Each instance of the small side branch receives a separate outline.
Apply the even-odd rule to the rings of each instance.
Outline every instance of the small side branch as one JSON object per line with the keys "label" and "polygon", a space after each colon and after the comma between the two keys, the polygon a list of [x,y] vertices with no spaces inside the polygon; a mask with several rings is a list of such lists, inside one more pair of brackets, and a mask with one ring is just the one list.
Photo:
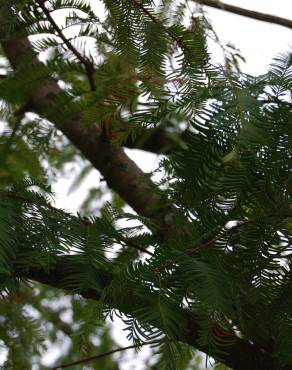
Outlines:
{"label": "small side branch", "polygon": [[133,0],[134,3],[137,8],[141,10],[142,13],[146,16],[154,23],[160,26],[163,31],[167,33],[169,37],[173,39],[177,44],[177,45],[183,49],[185,48],[185,45],[184,45],[182,40],[175,35],[171,30],[166,27],[157,19],[155,17],[148,9],[144,7],[142,3],[137,0]]}
{"label": "small side branch", "polygon": [[215,237],[205,242],[187,250],[187,254],[190,255],[191,255],[196,251],[204,249],[212,245],[223,236],[228,234],[239,228],[244,225],[249,224],[253,224],[256,222],[253,220],[242,220],[244,221],[239,221],[236,225],[229,228],[224,228],[224,230]]}
{"label": "small side branch", "polygon": [[50,23],[57,34],[67,47],[76,57],[80,62],[84,65],[88,79],[91,90],[94,91],[96,90],[96,87],[94,79],[94,68],[91,62],[80,53],[71,43],[64,35],[61,29],[54,20],[50,12],[46,7],[43,0],[36,0],[36,2],[42,10],[44,13],[47,19]]}
{"label": "small side branch", "polygon": [[221,10],[225,11],[246,17],[265,22],[272,23],[285,27],[292,29],[292,20],[287,19],[268,14],[263,13],[243,8],[224,3],[220,1],[214,0],[197,0],[198,3]]}
{"label": "small side branch", "polygon": [[[10,198],[24,202],[28,202],[30,203],[35,202],[35,200],[27,195],[19,194],[12,191],[4,191],[0,190],[0,197],[3,197]],[[53,206],[49,203],[44,201],[44,203],[40,205],[45,206],[49,209],[55,212],[63,212],[63,211]]]}
{"label": "small side branch", "polygon": [[55,370],[62,369],[73,366],[90,362],[113,354],[119,352],[124,351],[130,349],[134,349],[139,348],[146,345],[156,344],[160,342],[156,340],[152,340],[154,341],[148,341],[144,343],[143,342],[140,346],[134,345],[130,345],[125,347],[121,347],[114,350],[109,351],[96,355],[79,360],[65,364],[58,365],[58,366],[51,369],[51,370]]}
{"label": "small side branch", "polygon": [[[11,198],[20,201],[24,202],[33,203],[35,200],[27,195],[20,194],[10,191],[4,191],[0,190],[0,198],[2,197]],[[153,253],[149,251],[145,248],[139,245],[129,238],[121,238],[120,241],[126,245],[139,251],[143,253],[145,253],[153,257],[154,255]],[[62,213],[66,213],[64,211],[53,206],[50,203],[46,202],[41,206],[46,206],[46,207],[54,212]],[[81,223],[82,224],[86,226],[94,226],[94,225],[89,219],[85,218],[79,218]]]}
{"label": "small side branch", "polygon": [[[218,240],[223,236],[228,234],[241,227],[244,225],[249,224],[253,224],[256,222],[253,220],[242,220],[244,221],[239,221],[236,225],[230,228],[226,229],[226,228],[220,233],[213,238],[206,241],[202,243],[187,249],[186,254],[190,256],[194,254],[196,252],[200,250],[204,250],[211,246]],[[155,270],[156,273],[159,273],[164,270],[170,268],[177,263],[177,261],[172,259],[171,259]]]}
{"label": "small side branch", "polygon": [[145,248],[142,247],[138,245],[129,238],[127,239],[122,239],[122,243],[123,242],[127,245],[139,251],[147,254],[153,257],[154,255],[153,253],[149,251]]}

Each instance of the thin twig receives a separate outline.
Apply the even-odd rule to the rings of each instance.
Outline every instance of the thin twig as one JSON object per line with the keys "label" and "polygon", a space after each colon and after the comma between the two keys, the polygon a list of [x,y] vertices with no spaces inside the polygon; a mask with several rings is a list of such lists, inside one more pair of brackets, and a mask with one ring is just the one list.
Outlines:
{"label": "thin twig", "polygon": [[223,236],[228,234],[238,228],[239,228],[244,225],[254,223],[256,222],[253,220],[245,220],[238,223],[238,224],[228,229],[224,228],[226,229],[221,233],[212,239],[205,242],[201,244],[194,247],[195,248],[190,248],[187,250],[187,254],[190,255],[196,251],[201,250],[199,249],[204,249],[215,243],[215,242]]}
{"label": "thin twig", "polygon": [[[172,39],[173,39],[183,52],[190,50],[190,49],[186,43],[185,43],[183,38],[179,37],[167,27],[159,20],[146,8],[143,5],[139,0],[132,0],[133,3],[150,19],[161,28],[161,30],[165,32]],[[216,66],[209,61],[208,63],[210,67],[214,67]],[[205,72],[208,77],[208,72],[205,68]]]}
{"label": "thin twig", "polygon": [[292,20],[287,19],[276,16],[255,11],[247,9],[224,3],[220,1],[214,0],[192,0],[194,1],[203,5],[204,5],[218,9],[236,14],[250,18],[270,23],[272,23],[286,27],[292,29]]}
{"label": "thin twig", "polygon": [[[26,202],[34,202],[34,199],[28,196],[13,192],[9,191],[0,191],[0,197],[7,197]],[[133,241],[129,238],[121,238],[120,241],[133,248],[149,255],[153,257],[154,255],[153,253],[149,251],[145,248],[140,246]],[[90,226],[94,225],[89,219],[85,217],[83,218],[80,217],[80,222],[86,226]],[[46,202],[45,205],[46,206],[54,212],[63,213],[63,211],[53,206],[49,203]]]}
{"label": "thin twig", "polygon": [[[221,233],[215,237],[201,244],[195,246],[186,250],[187,255],[191,256],[194,252],[199,251],[197,250],[205,249],[216,242],[219,239],[224,235],[225,235],[244,225],[249,224],[255,223],[255,221],[253,220],[245,220],[240,222],[236,225],[228,229],[226,229]],[[172,259],[167,261],[161,266],[154,271],[158,273],[159,273],[165,269],[170,267],[174,265],[177,261]]]}
{"label": "thin twig", "polygon": [[20,194],[19,194],[12,192],[4,191],[0,191],[0,196],[5,197],[12,198],[23,201],[32,201],[31,199],[27,197]]}
{"label": "thin twig", "polygon": [[142,345],[136,346],[138,345],[132,345],[124,347],[121,347],[114,350],[109,351],[96,355],[79,360],[65,364],[62,364],[55,367],[50,370],[53,370],[63,369],[65,368],[89,362],[93,360],[95,360],[111,355],[118,352],[125,351],[125,350],[138,348],[147,345],[156,344],[160,342],[156,340],[152,340],[154,341],[150,341],[140,344]]}
{"label": "thin twig", "polygon": [[[22,201],[31,203],[36,201],[32,198],[28,196],[20,194],[15,192],[9,191],[0,191],[0,197],[6,197],[11,198]],[[45,203],[40,205],[45,206],[52,210],[52,211],[62,213],[63,211],[51,205],[50,203],[46,202]]]}
{"label": "thin twig", "polygon": [[138,245],[130,239],[129,238],[127,239],[122,239],[120,240],[126,244],[131,247],[147,254],[153,257],[154,255],[153,253],[142,247]]}
{"label": "thin twig", "polygon": [[141,2],[138,1],[140,0],[133,0],[134,4],[150,19],[156,24],[160,26],[160,28],[168,34],[171,38],[175,40],[178,45],[183,49],[185,48],[185,45],[183,44],[183,40],[178,37],[169,29],[162,24],[159,20],[155,18],[153,14],[145,8]]}
{"label": "thin twig", "polygon": [[64,35],[61,29],[54,20],[50,13],[50,12],[46,7],[43,0],[36,0],[36,2],[40,7],[44,13],[47,19],[50,23],[58,35],[67,47],[85,67],[86,72],[90,86],[91,90],[94,91],[96,90],[96,87],[93,74],[94,74],[94,68],[91,62],[80,53],[71,43]]}

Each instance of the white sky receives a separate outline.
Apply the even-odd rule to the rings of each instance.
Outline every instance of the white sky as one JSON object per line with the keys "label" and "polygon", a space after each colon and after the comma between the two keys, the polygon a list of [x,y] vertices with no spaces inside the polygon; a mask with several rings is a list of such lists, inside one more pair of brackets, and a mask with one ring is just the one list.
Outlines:
{"label": "white sky", "polygon": [[[281,26],[274,25],[264,22],[252,20],[248,18],[221,11],[213,8],[205,7],[212,22],[214,28],[223,42],[231,42],[240,49],[247,62],[242,68],[244,72],[255,75],[264,73],[274,55],[288,50],[288,45],[292,46],[292,30]],[[289,19],[292,19],[292,0],[229,0],[225,2],[233,5]]]}

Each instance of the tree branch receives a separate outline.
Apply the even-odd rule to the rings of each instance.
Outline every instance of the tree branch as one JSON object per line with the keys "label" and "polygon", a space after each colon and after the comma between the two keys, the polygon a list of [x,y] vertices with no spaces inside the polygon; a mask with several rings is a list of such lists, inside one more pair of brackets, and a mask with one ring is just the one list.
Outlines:
{"label": "tree branch", "polygon": [[[252,224],[256,222],[253,220],[244,220],[239,222],[234,226],[229,228],[228,229],[224,227],[224,229],[219,231],[217,235],[212,238],[207,239],[196,245],[191,247],[186,250],[186,254],[190,256],[194,254],[196,252],[200,250],[204,250],[211,246],[218,240],[223,236],[224,236],[230,233],[244,225],[248,224]],[[158,267],[155,271],[158,273],[162,272],[165,269],[167,269],[174,265],[177,261],[174,259],[170,259],[172,260],[167,260],[162,266]]]}
{"label": "tree branch", "polygon": [[124,347],[122,347],[109,351],[96,355],[88,357],[83,359],[68,363],[59,365],[51,369],[54,370],[63,369],[69,367],[90,362],[113,354],[118,352],[125,351],[125,350],[139,348],[143,346],[148,345],[159,343],[159,341],[155,340],[151,341],[148,341],[142,344],[138,347],[137,345],[131,345]]}
{"label": "tree branch", "polygon": [[178,145],[178,141],[172,138],[163,127],[159,127],[148,129],[142,129],[139,135],[134,140],[129,136],[123,146],[132,149],[138,149],[150,152],[157,154],[168,154]]}
{"label": "tree branch", "polygon": [[[119,240],[121,244],[128,246],[142,253],[145,253],[153,257],[154,255],[153,253],[149,251],[145,248],[136,243],[134,239],[130,238],[122,238],[120,235],[120,240]],[[13,199],[24,202],[33,203],[34,199],[26,195],[20,194],[14,192],[8,191],[4,191],[0,190],[0,197],[12,198]],[[54,212],[63,214],[65,213],[64,211],[53,206],[50,203],[46,202],[43,205]],[[93,226],[95,225],[88,220],[89,219],[84,218],[80,218],[80,226]]]}
{"label": "tree branch", "polygon": [[[82,127],[81,117],[76,117],[64,122],[53,122],[60,131],[69,139],[103,176],[110,188],[114,190],[138,213],[153,220],[160,228],[160,230],[169,230],[166,220],[166,216],[169,212],[170,208],[158,195],[159,191],[149,178],[125,153],[119,145],[115,145],[103,139],[101,128],[96,124],[92,123],[89,127]],[[33,91],[30,97],[31,109],[50,120],[50,118],[47,112],[51,101],[57,98],[61,91],[56,81],[48,78],[47,82]],[[23,68],[22,61],[28,53],[32,53],[31,44],[27,38],[20,38],[8,41],[2,42],[2,46],[10,62],[14,69]],[[32,59],[32,63],[39,63],[36,56]]]}
{"label": "tree branch", "polygon": [[88,79],[90,87],[92,91],[95,91],[96,89],[94,78],[94,68],[91,62],[78,51],[70,42],[64,35],[62,31],[55,21],[54,20],[50,13],[50,11],[46,8],[44,0],[36,0],[36,2],[42,10],[46,17],[57,34],[70,51],[74,54],[79,61],[84,65]]}
{"label": "tree branch", "polygon": [[203,5],[204,5],[229,12],[246,17],[265,22],[272,23],[292,29],[292,20],[287,19],[268,14],[263,13],[231,5],[222,2],[217,0],[193,0]]}
{"label": "tree branch", "polygon": [[[240,370],[292,370],[291,366],[283,367],[279,369],[274,362],[270,353],[250,341],[238,337],[232,332],[222,328],[217,324],[214,323],[214,333],[220,343],[224,342],[218,359],[232,369]],[[50,271],[44,270],[41,266],[32,268],[26,271],[20,270],[15,265],[15,272],[17,277],[33,280],[60,289],[66,290],[62,284],[66,277],[71,265],[71,260],[75,255],[57,256],[54,268]],[[159,294],[149,290],[148,294],[142,295],[137,293],[137,287],[133,284],[129,289],[123,290],[122,296],[109,297],[109,305],[126,314],[135,316],[135,312],[144,307],[157,305],[159,300]],[[180,323],[181,330],[177,334],[177,340],[184,342],[204,352],[213,357],[218,358],[218,353],[215,353],[209,346],[205,345],[200,342],[200,327],[198,317],[191,311],[177,307],[176,309],[181,318]],[[101,298],[103,289],[109,285],[113,277],[108,271],[97,270],[102,285],[101,290],[89,289],[77,292],[86,299],[98,300]],[[163,330],[163,323],[155,321],[147,323]],[[173,302],[165,302],[169,307],[173,307]]]}

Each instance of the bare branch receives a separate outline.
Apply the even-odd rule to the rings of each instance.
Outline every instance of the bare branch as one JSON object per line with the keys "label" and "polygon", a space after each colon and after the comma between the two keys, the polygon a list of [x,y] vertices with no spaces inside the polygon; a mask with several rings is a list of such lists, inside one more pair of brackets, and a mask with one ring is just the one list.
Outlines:
{"label": "bare branch", "polygon": [[222,1],[212,0],[196,0],[198,1],[193,0],[203,5],[204,5],[229,12],[246,17],[258,20],[265,22],[272,23],[285,27],[292,29],[292,20],[287,19],[268,14],[242,8],[221,2]]}
{"label": "bare branch", "polygon": [[121,241],[126,244],[126,245],[131,247],[141,252],[143,252],[151,256],[154,256],[154,254],[146,249],[140,246],[136,243],[130,238],[126,238],[128,239],[122,239]]}
{"label": "bare branch", "polygon": [[54,370],[63,369],[69,367],[90,362],[113,354],[119,352],[124,351],[130,349],[134,349],[139,348],[146,345],[156,344],[160,342],[156,340],[152,340],[154,341],[148,341],[144,343],[139,346],[135,345],[130,345],[125,347],[121,347],[114,350],[109,351],[96,355],[88,357],[83,359],[68,363],[59,365],[51,369]]}

